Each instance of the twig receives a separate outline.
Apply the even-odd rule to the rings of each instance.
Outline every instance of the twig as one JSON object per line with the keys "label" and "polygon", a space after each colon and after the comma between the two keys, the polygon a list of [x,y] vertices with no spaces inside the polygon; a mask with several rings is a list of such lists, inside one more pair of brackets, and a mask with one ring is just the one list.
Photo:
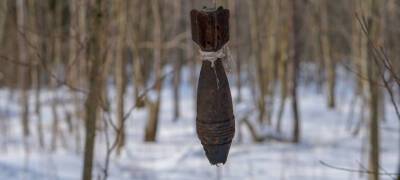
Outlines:
{"label": "twig", "polygon": [[[362,21],[360,17],[356,13],[356,17],[363,31],[367,37],[368,45],[369,47],[372,51],[373,59],[375,63],[378,67],[380,66],[380,62],[381,60],[384,67],[384,68],[388,70],[390,75],[396,82],[399,87],[400,87],[400,80],[397,76],[392,67],[392,64],[390,60],[384,50],[382,46],[378,49],[368,36],[369,32],[367,27],[366,20]],[[381,69],[378,69],[379,74],[384,84],[385,89],[388,91],[390,97],[391,103],[392,103],[396,113],[398,120],[400,120],[400,111],[395,100],[393,91],[389,84],[388,80],[386,80],[384,73]]]}
{"label": "twig", "polygon": [[2,55],[0,55],[0,61],[2,61],[10,63],[18,66],[31,67],[37,66],[36,64],[28,63],[27,62],[23,62],[16,60],[12,60],[6,56]]}
{"label": "twig", "polygon": [[383,175],[391,177],[399,175],[398,173],[379,172],[376,172],[368,170],[353,169],[341,167],[336,166],[332,165],[329,164],[323,161],[319,161],[321,165],[322,165],[329,168],[337,170],[349,172],[354,173],[372,174],[376,174]]}
{"label": "twig", "polygon": [[[112,152],[113,153],[117,146],[119,141],[121,131],[114,123],[111,113],[108,109],[102,109],[107,113],[108,119],[107,117],[108,122],[112,127],[116,133],[116,136],[114,140],[111,145],[109,140],[109,136],[108,132],[106,132],[105,131],[106,140],[106,144],[107,148],[105,164],[103,170],[103,179],[105,180],[109,177],[108,176],[109,163]],[[157,84],[161,82],[167,77],[173,74],[176,70],[173,70],[165,74],[154,82],[153,85],[147,88],[140,94],[138,98],[141,99],[145,97],[149,92],[155,88]],[[124,127],[127,119],[129,118],[133,111],[133,110],[137,108],[137,103],[136,103],[132,105],[132,106],[128,111],[123,117],[122,124],[121,126]],[[107,120],[103,122],[107,123]],[[107,131],[108,128],[106,128],[106,131]]]}
{"label": "twig", "polygon": [[[50,77],[56,81],[59,86],[65,86],[69,88],[70,90],[87,94],[87,92],[86,91],[73,86],[69,84],[68,84],[66,80],[62,80],[57,77],[48,67],[45,60],[39,52],[39,49],[31,42],[29,40],[27,36],[24,32],[19,29],[17,29],[17,31],[23,38],[25,42],[28,47],[34,49],[35,51],[34,55],[38,58],[39,61],[38,64],[34,64],[21,62],[14,63],[18,65],[33,66],[37,66],[40,64],[43,68],[50,76]],[[6,59],[6,57],[2,57],[1,59]]]}

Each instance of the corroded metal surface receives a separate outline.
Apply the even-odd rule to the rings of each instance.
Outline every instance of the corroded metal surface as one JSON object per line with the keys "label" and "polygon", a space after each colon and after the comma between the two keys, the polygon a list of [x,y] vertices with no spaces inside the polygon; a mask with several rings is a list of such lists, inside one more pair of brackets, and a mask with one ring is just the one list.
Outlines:
{"label": "corroded metal surface", "polygon": [[[197,97],[197,112],[196,127],[197,133],[205,151],[207,157],[211,164],[225,164],[235,131],[235,125],[231,93],[227,77],[221,59],[217,59],[213,68],[210,61],[203,61],[198,84]],[[210,11],[201,11],[193,10],[191,14],[193,39],[200,47],[204,51],[217,51],[223,47],[229,40],[229,11],[220,7],[218,10]]]}
{"label": "corroded metal surface", "polygon": [[216,51],[222,48],[229,40],[229,10],[228,10],[221,7],[216,10],[210,11],[212,10],[203,9],[202,11],[194,10],[191,11],[191,18],[192,38],[200,47],[204,51]]}

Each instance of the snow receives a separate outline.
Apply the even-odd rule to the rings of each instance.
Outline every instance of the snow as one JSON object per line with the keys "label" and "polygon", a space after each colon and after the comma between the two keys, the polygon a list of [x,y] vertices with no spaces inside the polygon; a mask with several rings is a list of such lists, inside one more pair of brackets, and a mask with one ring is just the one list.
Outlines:
{"label": "snow", "polygon": [[[358,111],[356,107],[355,118],[348,122],[352,96],[352,88],[342,84],[338,89],[338,108],[334,110],[327,110],[325,96],[317,93],[315,89],[302,87],[300,91],[300,103],[302,122],[302,132],[300,144],[271,141],[259,144],[252,143],[247,129],[242,126],[243,140],[239,143],[236,138],[230,152],[227,164],[221,167],[211,166],[205,156],[201,145],[195,133],[195,107],[192,90],[186,81],[182,86],[181,117],[178,122],[173,122],[173,115],[172,92],[167,79],[165,89],[162,94],[162,105],[157,143],[146,143],[142,142],[147,110],[135,109],[127,122],[127,132],[126,147],[120,156],[112,155],[108,179],[117,180],[131,179],[150,180],[193,180],[216,179],[243,180],[260,180],[264,179],[279,180],[337,180],[366,179],[366,175],[337,170],[324,166],[321,162],[335,166],[357,170],[368,166],[367,150],[368,137],[364,127],[358,136],[353,136],[348,126],[354,127],[358,120]],[[40,149],[37,142],[36,119],[33,114],[31,125],[32,135],[28,140],[29,151],[24,147],[19,119],[18,92],[11,96],[8,89],[1,89],[0,94],[0,126],[6,126],[7,132],[0,132],[0,179],[23,179],[36,180],[49,179],[69,180],[80,179],[82,168],[82,151],[77,152],[75,147],[74,136],[68,133],[66,124],[63,119],[65,110],[73,110],[72,105],[65,104],[59,108],[60,124],[67,142],[67,149],[60,144],[55,152],[51,152],[48,147],[51,137],[51,125],[52,119],[50,101],[55,95],[62,101],[69,98],[67,89],[61,89],[54,95],[45,90],[41,98],[44,103],[43,110],[44,129],[47,148]],[[389,104],[386,108],[386,121],[381,123],[381,156],[382,170],[392,173],[396,172],[398,160],[399,141],[398,132],[399,123],[396,119],[392,108]],[[102,176],[102,170],[106,153],[106,146],[104,134],[98,131],[93,177]],[[285,136],[290,137],[292,128],[290,109],[288,101],[283,120],[282,128]],[[235,105],[235,112],[241,112],[247,108],[251,108],[251,92],[245,87],[243,90],[245,99],[243,103]],[[126,98],[127,110],[134,103],[130,86]],[[111,102],[115,98],[113,90],[110,91]],[[232,86],[232,94],[236,97],[237,91]],[[382,179],[393,179],[389,176],[381,175]],[[33,91],[31,102],[33,103]]]}

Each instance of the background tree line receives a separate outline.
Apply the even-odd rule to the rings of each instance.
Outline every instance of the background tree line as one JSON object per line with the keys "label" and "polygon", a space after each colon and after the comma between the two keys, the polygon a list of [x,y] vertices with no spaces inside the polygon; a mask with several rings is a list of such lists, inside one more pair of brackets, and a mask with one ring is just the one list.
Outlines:
{"label": "background tree line", "polygon": [[[0,87],[9,89],[10,97],[20,96],[21,116],[21,126],[24,137],[29,137],[32,132],[37,132],[37,142],[42,149],[48,144],[53,151],[69,136],[74,136],[76,152],[85,151],[85,179],[90,179],[96,132],[105,128],[102,123],[110,112],[115,112],[110,123],[114,131],[114,147],[118,154],[126,144],[124,123],[129,119],[130,111],[134,108],[145,108],[148,112],[144,141],[156,141],[162,89],[172,88],[173,94],[174,120],[178,121],[180,116],[182,75],[184,69],[189,69],[189,82],[195,93],[197,82],[197,70],[200,64],[196,47],[191,40],[189,13],[192,8],[200,8],[205,5],[211,6],[211,1],[179,0],[129,0],[71,0],[67,1],[47,0],[1,0],[0,5]],[[245,99],[252,99],[249,104],[257,114],[257,122],[250,122],[245,113],[239,121],[249,127],[254,141],[259,142],[269,138],[282,140],[282,134],[287,133],[292,136],[288,141],[297,142],[301,141],[301,113],[299,105],[298,87],[309,86],[317,87],[317,92],[326,95],[327,108],[334,108],[338,105],[336,89],[339,81],[350,80],[354,85],[354,99],[362,107],[353,107],[360,112],[360,118],[354,118],[358,125],[351,129],[356,136],[363,124],[369,124],[370,140],[370,163],[371,179],[379,179],[379,123],[385,119],[385,107],[389,103],[396,106],[400,99],[399,77],[400,71],[400,21],[399,1],[393,0],[265,0],[219,0],[218,4],[231,9],[231,37],[230,46],[233,66],[230,70],[230,82],[237,93],[235,103],[241,103]],[[43,134],[49,131],[44,129],[40,98],[42,91],[58,91],[63,89],[72,93],[73,110],[65,112],[65,119],[59,119],[63,103],[57,94],[53,93],[51,139],[47,144]],[[287,103],[291,108],[293,119],[291,131],[283,131],[282,118]],[[257,126],[270,126],[274,133],[266,136],[257,132]],[[133,93],[134,107],[125,107],[124,98],[127,93]],[[254,97],[244,97],[242,90],[249,87]],[[111,88],[115,88],[116,96],[109,95]],[[66,125],[67,129],[59,128]]]}

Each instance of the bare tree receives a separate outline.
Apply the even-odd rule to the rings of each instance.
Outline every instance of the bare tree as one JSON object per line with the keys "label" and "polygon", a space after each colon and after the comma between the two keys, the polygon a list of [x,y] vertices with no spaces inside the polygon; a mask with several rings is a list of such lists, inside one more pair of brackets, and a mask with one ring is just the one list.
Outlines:
{"label": "bare tree", "polygon": [[105,4],[103,0],[97,0],[91,7],[91,12],[93,13],[90,17],[90,21],[89,21],[91,29],[89,29],[90,35],[88,45],[89,59],[91,63],[89,78],[89,93],[86,100],[85,105],[86,114],[85,119],[85,131],[86,135],[85,139],[83,169],[82,180],[91,180],[92,178],[93,161],[94,153],[95,142],[96,132],[96,126],[98,118],[97,110],[101,104],[101,89],[103,81],[101,75],[103,67],[105,60],[102,53],[104,53],[102,46],[104,43],[104,30],[105,18],[107,14],[106,8]]}
{"label": "bare tree", "polygon": [[229,1],[228,2],[228,6],[230,10],[231,18],[230,22],[231,36],[231,41],[230,45],[232,50],[232,58],[237,61],[236,62],[236,88],[238,93],[237,97],[237,101],[240,102],[242,101],[242,61],[239,57],[238,49],[239,45],[239,37],[238,32],[239,34],[239,28],[238,24],[239,20],[239,15],[238,8],[239,4],[237,0],[231,0]]}
{"label": "bare tree", "polygon": [[126,42],[126,27],[125,23],[127,18],[127,4],[124,0],[119,0],[114,2],[115,4],[114,8],[116,14],[118,34],[117,42],[115,50],[116,56],[115,61],[116,65],[115,74],[117,90],[117,105],[116,112],[118,127],[118,134],[117,132],[118,139],[117,154],[119,154],[125,143],[125,137],[124,116],[124,106],[125,108],[124,99],[125,91],[126,87],[125,60],[126,56],[124,56],[125,52]]}
{"label": "bare tree", "polygon": [[[181,49],[177,49],[173,52],[174,62],[174,67],[175,73],[173,79],[173,90],[174,102],[173,100],[174,108],[174,115],[173,119],[176,121],[179,119],[180,115],[180,105],[181,95],[180,97],[181,73],[182,65],[183,53]],[[174,35],[178,35],[180,30],[181,19],[182,13],[182,1],[178,0],[173,1],[173,6],[175,10],[174,15],[174,28],[173,26]]]}
{"label": "bare tree", "polygon": [[[151,0],[151,8],[154,20],[153,43],[153,49],[154,47],[153,53],[154,63],[155,79],[161,79],[162,75],[162,47],[163,43],[162,38],[162,24],[160,9],[160,0]],[[158,81],[155,87],[156,94],[154,99],[148,98],[147,101],[147,105],[149,110],[148,113],[148,120],[146,126],[145,137],[145,141],[155,141],[156,139],[158,125],[159,117],[158,119],[159,114],[161,99],[161,95],[162,85],[163,81]]]}
{"label": "bare tree", "polygon": [[280,5],[281,11],[283,15],[280,17],[280,21],[285,23],[280,23],[281,31],[279,31],[279,39],[283,39],[279,43],[279,66],[278,64],[279,70],[278,68],[280,87],[280,104],[279,104],[277,120],[276,127],[277,132],[281,132],[281,128],[282,120],[283,115],[285,106],[288,96],[288,84],[289,76],[288,72],[289,67],[288,66],[290,48],[289,50],[290,23],[289,22],[291,17],[288,16],[288,11],[289,11],[287,3],[289,1],[282,1]]}
{"label": "bare tree", "polygon": [[297,90],[299,78],[300,62],[301,54],[301,44],[302,40],[300,36],[301,36],[301,25],[302,19],[301,12],[301,5],[305,3],[304,1],[295,0],[291,0],[292,12],[292,25],[293,29],[292,30],[293,34],[292,41],[292,48],[293,53],[292,62],[292,75],[291,84],[292,82],[291,91],[292,102],[293,118],[293,142],[297,143],[300,139],[300,116],[299,112]]}
{"label": "bare tree", "polygon": [[331,50],[330,33],[330,29],[329,16],[328,11],[329,13],[329,2],[331,1],[325,0],[321,0],[323,1],[319,2],[320,6],[320,27],[321,33],[320,31],[321,37],[320,39],[321,43],[320,42],[321,46],[322,57],[325,63],[326,71],[327,82],[328,102],[328,107],[330,108],[334,108],[336,103],[335,100],[335,88],[336,80],[335,63],[332,57]]}
{"label": "bare tree", "polygon": [[3,0],[5,1],[0,2],[0,42],[2,42],[4,33],[5,31],[5,24],[7,19],[8,11],[8,5],[7,0]]}
{"label": "bare tree", "polygon": [[[380,162],[380,138],[379,125],[380,113],[379,107],[381,103],[382,99],[382,94],[380,91],[380,86],[375,83],[378,83],[380,78],[379,74],[381,70],[380,64],[375,63],[375,59],[376,57],[371,49],[368,52],[367,67],[368,71],[369,103],[369,141],[370,145],[369,160],[369,170],[375,173],[369,175],[369,180],[379,180]],[[381,15],[381,4],[379,0],[372,0],[367,2],[366,7],[370,13],[367,17],[367,23],[366,30],[368,38],[369,48],[373,44],[381,44],[378,42],[382,40],[380,35],[381,31],[381,23],[380,19]]]}
{"label": "bare tree", "polygon": [[[30,132],[29,125],[29,97],[28,93],[29,83],[28,79],[29,67],[25,66],[19,66],[19,82],[21,90],[21,98],[20,103],[21,101],[22,115],[21,120],[23,131],[22,130],[24,137],[29,136]],[[25,13],[26,9],[26,4],[25,0],[16,0],[17,14],[17,23],[18,35],[17,33],[18,42],[19,62],[24,63],[28,63],[27,51],[27,47],[26,42],[24,37],[26,28],[26,17]]]}
{"label": "bare tree", "polygon": [[260,26],[258,18],[259,18],[259,9],[260,7],[256,3],[260,1],[250,0],[246,2],[248,2],[249,11],[248,9],[249,15],[250,30],[251,44],[251,59],[253,59],[256,70],[257,85],[255,85],[259,88],[257,102],[259,114],[258,118],[259,122],[264,122],[265,118],[265,110],[266,104],[265,100],[267,93],[267,86],[265,78],[265,69],[261,57],[260,34]]}

